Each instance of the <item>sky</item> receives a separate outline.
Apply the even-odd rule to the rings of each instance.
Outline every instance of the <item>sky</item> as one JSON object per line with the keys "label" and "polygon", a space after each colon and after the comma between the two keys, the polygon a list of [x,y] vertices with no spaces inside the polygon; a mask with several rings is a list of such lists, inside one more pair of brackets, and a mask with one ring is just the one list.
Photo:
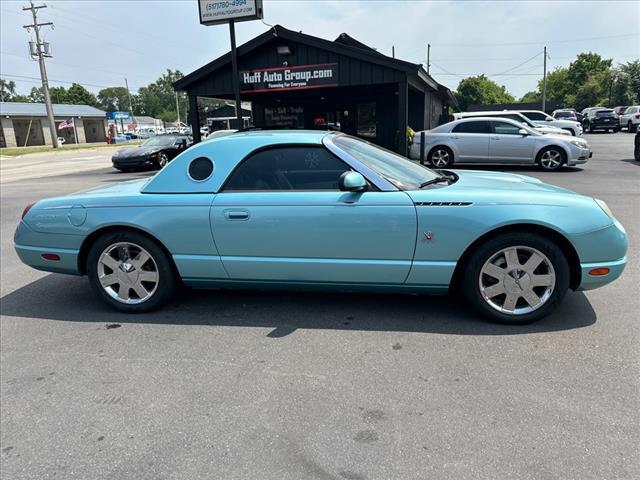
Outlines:
{"label": "sky", "polygon": [[[614,60],[614,65],[640,58],[640,1],[511,1],[486,2],[466,1],[420,1],[344,0],[340,1],[264,0],[264,22],[332,40],[344,32],[390,56],[394,45],[396,57],[410,62],[426,64],[427,43],[431,44],[431,76],[454,91],[462,77],[485,73],[517,97],[535,89],[543,71],[543,46],[548,46],[548,69],[565,66],[580,52],[591,51]],[[229,50],[229,34],[226,25],[205,27],[199,24],[197,0],[128,0],[92,1],[46,0],[47,8],[39,11],[39,22],[53,21],[56,29],[43,27],[44,39],[51,44],[53,58],[46,60],[50,86],[70,86],[71,82],[81,83],[94,93],[107,86],[124,86],[125,76],[132,91],[156,80],[167,68],[178,69],[187,74]],[[40,83],[37,62],[30,59],[27,44],[31,36],[22,26],[31,23],[31,13],[21,11],[26,1],[0,0],[0,78],[17,82],[19,93],[27,93]],[[270,28],[260,20],[236,24],[236,37],[240,45]]]}

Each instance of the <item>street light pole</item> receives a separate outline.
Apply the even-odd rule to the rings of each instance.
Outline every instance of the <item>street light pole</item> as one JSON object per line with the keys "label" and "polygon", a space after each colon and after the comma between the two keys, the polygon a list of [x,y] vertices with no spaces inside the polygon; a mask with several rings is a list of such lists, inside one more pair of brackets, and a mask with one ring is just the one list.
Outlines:
{"label": "street light pole", "polygon": [[58,148],[57,134],[49,90],[48,82],[44,59],[43,44],[40,38],[40,27],[45,26],[53,26],[53,22],[39,23],[37,21],[37,11],[42,8],[46,8],[46,5],[35,6],[32,0],[30,3],[30,7],[22,7],[23,11],[31,10],[34,24],[22,26],[27,29],[33,28],[35,32],[36,42],[36,54],[38,58],[44,97],[51,135],[53,148]]}
{"label": "street light pole", "polygon": [[542,103],[542,112],[543,110],[546,114],[546,99],[547,81],[546,77],[547,65],[547,48],[545,45],[544,49],[544,53],[543,81]]}

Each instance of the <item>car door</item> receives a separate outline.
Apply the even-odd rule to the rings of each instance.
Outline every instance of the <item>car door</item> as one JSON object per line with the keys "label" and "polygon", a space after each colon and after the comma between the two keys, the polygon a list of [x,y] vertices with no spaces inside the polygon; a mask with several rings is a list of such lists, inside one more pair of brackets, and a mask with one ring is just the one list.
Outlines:
{"label": "car door", "polygon": [[534,163],[533,153],[535,137],[531,135],[521,135],[519,132],[521,128],[519,125],[499,120],[493,120],[491,123],[492,133],[489,140],[489,147],[490,157],[492,161],[500,162],[519,163]]}
{"label": "car door", "polygon": [[213,201],[210,216],[213,236],[223,264],[231,279],[239,281],[345,284],[401,284],[406,279],[412,262],[416,239],[416,212],[412,201],[403,191],[383,192],[372,190],[361,192],[345,192],[337,189],[340,174],[351,169],[322,146],[279,146],[254,152],[235,169]]}
{"label": "car door", "polygon": [[489,158],[489,143],[490,125],[488,121],[484,120],[467,120],[456,125],[451,132],[451,141],[456,150],[456,157],[455,161],[466,162],[486,162]]}

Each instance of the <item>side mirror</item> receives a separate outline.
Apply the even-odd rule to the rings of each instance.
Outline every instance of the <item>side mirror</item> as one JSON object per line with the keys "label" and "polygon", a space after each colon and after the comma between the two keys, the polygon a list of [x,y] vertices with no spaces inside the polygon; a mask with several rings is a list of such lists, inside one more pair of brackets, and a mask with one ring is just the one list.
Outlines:
{"label": "side mirror", "polygon": [[527,130],[523,129],[519,129],[518,134],[524,136],[528,136],[529,134],[529,132]]}
{"label": "side mirror", "polygon": [[352,171],[348,171],[341,174],[338,184],[340,191],[361,192],[368,190],[369,187],[367,182],[363,176],[360,173]]}
{"label": "side mirror", "polygon": [[551,122],[555,120],[551,117],[547,117],[544,119],[548,122]]}

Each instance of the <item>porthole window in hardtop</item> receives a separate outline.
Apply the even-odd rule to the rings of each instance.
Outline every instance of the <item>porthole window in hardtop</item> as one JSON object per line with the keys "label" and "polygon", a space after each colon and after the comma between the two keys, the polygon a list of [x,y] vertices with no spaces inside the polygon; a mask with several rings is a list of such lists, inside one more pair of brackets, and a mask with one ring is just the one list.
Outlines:
{"label": "porthole window in hardtop", "polygon": [[212,175],[214,168],[213,161],[206,157],[199,157],[192,160],[189,165],[188,170],[189,176],[192,180],[197,181],[203,181],[207,179]]}
{"label": "porthole window in hardtop", "polygon": [[257,152],[243,162],[232,174],[224,187],[224,191],[254,191],[277,190],[339,190],[338,183],[341,174],[351,169],[346,164],[322,147],[294,147],[287,147],[271,148]]}

